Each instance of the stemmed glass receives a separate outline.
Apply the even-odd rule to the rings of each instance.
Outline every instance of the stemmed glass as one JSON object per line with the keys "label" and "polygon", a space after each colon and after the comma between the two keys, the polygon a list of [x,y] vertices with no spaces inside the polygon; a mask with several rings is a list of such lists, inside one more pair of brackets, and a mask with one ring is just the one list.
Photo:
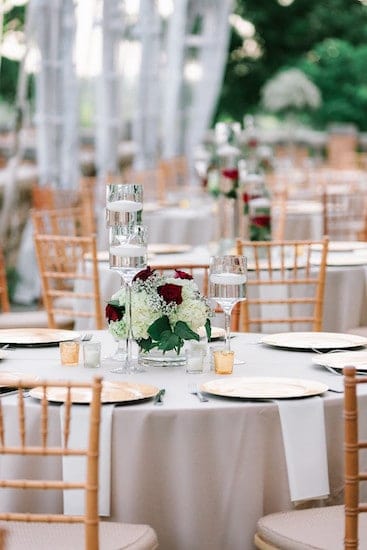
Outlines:
{"label": "stemmed glass", "polygon": [[247,259],[243,256],[227,255],[225,256],[215,256],[210,258],[209,279],[209,296],[215,300],[221,307],[224,313],[225,319],[225,351],[230,352],[230,335],[231,315],[234,305],[239,302],[246,299],[247,273]]}
{"label": "stemmed glass", "polygon": [[109,255],[110,269],[116,270],[120,275],[126,290],[125,308],[126,324],[128,328],[128,332],[126,344],[126,363],[121,367],[113,369],[112,372],[121,373],[139,372],[140,368],[137,361],[134,361],[132,354],[132,346],[133,340],[131,316],[131,289],[134,276],[147,265],[147,233],[145,225],[118,225],[110,227],[109,242]]}

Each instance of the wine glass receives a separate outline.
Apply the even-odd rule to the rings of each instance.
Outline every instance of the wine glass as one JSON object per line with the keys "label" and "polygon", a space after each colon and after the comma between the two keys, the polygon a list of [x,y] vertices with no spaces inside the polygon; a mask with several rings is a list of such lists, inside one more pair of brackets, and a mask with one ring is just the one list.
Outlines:
{"label": "wine glass", "polygon": [[230,352],[230,333],[231,315],[234,305],[239,302],[246,299],[247,267],[247,261],[244,256],[228,255],[223,256],[214,256],[210,258],[209,279],[209,296],[213,298],[221,307],[224,313],[225,319],[225,351]]}
{"label": "wine glass", "polygon": [[147,265],[147,234],[146,227],[141,225],[110,226],[109,243],[109,255],[110,269],[115,270],[119,273],[126,290],[125,314],[127,317],[128,334],[126,344],[126,358],[125,365],[121,368],[113,369],[113,372],[122,373],[139,372],[139,366],[132,356],[132,345],[133,339],[131,317],[131,289],[134,276]]}
{"label": "wine glass", "polygon": [[142,219],[143,199],[143,186],[139,184],[111,184],[107,186],[106,197],[106,220],[108,226],[124,226],[128,225],[141,224]]}

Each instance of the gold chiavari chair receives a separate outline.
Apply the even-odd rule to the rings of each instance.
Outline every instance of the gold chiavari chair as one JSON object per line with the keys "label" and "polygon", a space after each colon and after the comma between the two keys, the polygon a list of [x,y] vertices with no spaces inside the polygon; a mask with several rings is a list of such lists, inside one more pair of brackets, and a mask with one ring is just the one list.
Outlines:
{"label": "gold chiavari chair", "polygon": [[[150,526],[100,521],[98,513],[98,474],[102,379],[97,377],[91,382],[82,382],[44,381],[39,385],[40,399],[40,412],[39,433],[37,438],[30,433],[25,400],[24,389],[29,387],[29,381],[4,380],[5,386],[17,388],[17,423],[11,415],[2,414],[2,405],[0,401],[0,454],[12,456],[22,462],[33,456],[45,462],[45,479],[23,479],[13,476],[9,479],[4,479],[4,472],[0,479],[0,488],[5,489],[13,489],[51,491],[49,490],[66,491],[76,489],[83,490],[85,494],[85,513],[78,515],[67,515],[51,513],[33,513],[31,505],[28,512],[0,512],[0,526],[6,528],[6,548],[10,550],[33,548],[40,550],[64,548],[94,550],[109,548],[114,549],[128,548],[138,550],[155,550],[158,546],[156,534]],[[89,432],[86,445],[80,445],[76,448],[69,445],[70,429],[73,419],[73,394],[81,390],[91,391],[91,399],[89,407]],[[47,474],[48,461],[66,456],[80,456],[86,459],[85,478],[73,482],[50,478]],[[51,406],[46,396],[52,387],[63,395],[64,401],[62,440],[60,445],[53,444],[50,428]]]}
{"label": "gold chiavari chair", "polygon": [[156,168],[149,170],[129,170],[123,173],[123,179],[125,183],[135,183],[143,186],[143,195],[145,201],[156,202],[164,204],[166,200],[166,195],[165,176],[164,171],[160,168]]}
{"label": "gold chiavari chair", "polygon": [[72,207],[74,208],[56,209],[42,209],[38,210],[34,209],[31,211],[34,233],[39,234],[47,234],[75,236],[91,236],[94,232],[94,226],[89,215],[85,211],[82,207]]}
{"label": "gold chiavari chair", "polygon": [[[260,242],[237,240],[236,245],[236,253],[248,257],[248,264],[247,299],[236,306],[233,313],[233,329],[247,332],[251,329],[262,333],[264,325],[276,325],[280,324],[295,330],[301,326],[306,331],[305,325],[309,326],[312,331],[320,331],[322,327],[322,321],[328,241],[326,237],[321,241],[268,241]],[[315,257],[312,253],[316,244],[321,248],[316,262],[314,262]]]}
{"label": "gold chiavari chair", "polygon": [[255,536],[255,546],[260,550],[275,550],[304,549],[335,550],[339,549],[350,550],[366,548],[367,532],[367,504],[360,502],[359,487],[361,482],[367,479],[366,471],[361,471],[359,461],[360,451],[367,448],[367,441],[363,441],[359,435],[359,415],[358,408],[357,385],[367,383],[367,377],[356,377],[354,367],[345,367],[343,371],[345,392],[344,399],[344,472],[345,489],[344,494],[344,506],[330,506],[272,514],[259,519]]}
{"label": "gold chiavari chair", "polygon": [[79,317],[93,319],[96,329],[102,329],[105,325],[102,312],[100,293],[96,243],[95,235],[87,237],[72,237],[68,236],[35,234],[34,239],[36,254],[42,285],[42,294],[44,306],[47,312],[49,327],[54,328],[58,327],[61,321],[74,320]]}
{"label": "gold chiavari chair", "polygon": [[186,157],[182,156],[178,156],[167,159],[161,159],[158,164],[158,169],[162,170],[166,192],[171,191],[178,191],[185,188],[189,182],[189,170],[187,161]]}
{"label": "gold chiavari chair", "polygon": [[362,240],[365,235],[366,222],[367,216],[367,197],[361,192],[352,191],[340,192],[329,192],[325,190],[322,197],[323,211],[323,230],[324,234],[329,236],[331,240]]}

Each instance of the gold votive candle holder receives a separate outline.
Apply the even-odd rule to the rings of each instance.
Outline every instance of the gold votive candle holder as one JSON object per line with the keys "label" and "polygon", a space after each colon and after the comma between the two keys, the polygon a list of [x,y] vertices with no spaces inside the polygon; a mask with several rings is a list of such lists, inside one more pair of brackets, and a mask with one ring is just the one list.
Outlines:
{"label": "gold votive candle holder", "polygon": [[79,362],[79,351],[80,345],[79,341],[64,341],[59,343],[60,356],[61,364],[64,366],[78,366]]}
{"label": "gold votive candle holder", "polygon": [[234,352],[225,350],[217,350],[213,352],[214,360],[214,369],[216,374],[220,374],[225,375],[232,374],[233,370],[234,360]]}

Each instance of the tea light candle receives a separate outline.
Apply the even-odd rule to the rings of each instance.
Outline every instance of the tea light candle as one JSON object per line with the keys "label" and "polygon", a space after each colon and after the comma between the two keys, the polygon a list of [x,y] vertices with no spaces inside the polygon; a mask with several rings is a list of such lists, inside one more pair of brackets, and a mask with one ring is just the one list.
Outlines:
{"label": "tea light candle", "polygon": [[83,361],[84,367],[95,368],[100,366],[101,350],[101,342],[86,342],[83,346]]}
{"label": "tea light candle", "polygon": [[112,211],[113,212],[137,212],[141,210],[142,210],[143,206],[142,202],[138,202],[129,200],[117,200],[115,201],[108,201],[106,206],[108,210]]}
{"label": "tea light candle", "polygon": [[214,284],[225,285],[238,285],[246,283],[247,279],[245,274],[239,274],[227,272],[217,273],[211,274],[210,278],[210,282]]}
{"label": "tea light candle", "polygon": [[123,257],[139,257],[144,256],[147,252],[147,247],[141,245],[125,244],[115,245],[110,247],[110,254],[113,255]]}

